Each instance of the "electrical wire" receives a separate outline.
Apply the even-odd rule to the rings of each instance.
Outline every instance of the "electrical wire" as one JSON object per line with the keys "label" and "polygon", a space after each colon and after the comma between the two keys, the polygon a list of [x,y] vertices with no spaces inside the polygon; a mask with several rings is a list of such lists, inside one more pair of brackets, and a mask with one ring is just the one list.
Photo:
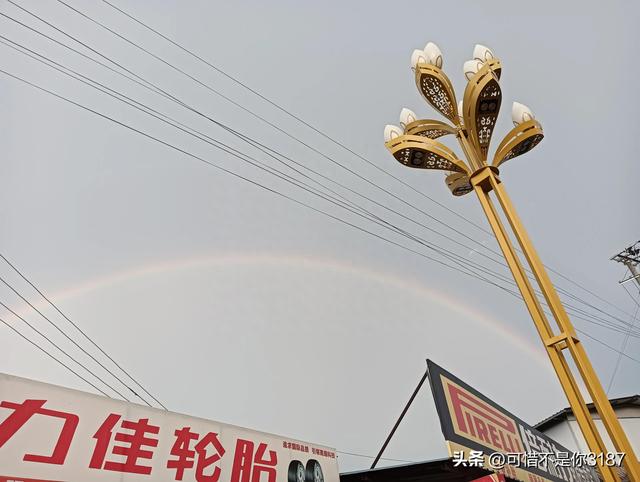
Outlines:
{"label": "electrical wire", "polygon": [[[374,459],[377,457],[375,456],[367,455],[358,453],[336,450],[336,452],[342,454],[346,455],[359,457],[363,458]],[[418,463],[417,461],[413,461],[401,459],[397,459],[391,458],[381,457],[380,460],[408,463]]]}
{"label": "electrical wire", "polygon": [[[500,254],[484,246],[476,240],[453,228],[446,223],[417,208],[338,162],[284,131],[278,127],[228,98],[216,90],[200,81],[184,71],[168,62],[89,16],[60,0],[58,2],[125,41],[167,65],[242,109],[257,117],[273,127],[283,132],[298,142],[321,155],[337,165],[404,203],[409,206],[477,244],[495,254]],[[247,140],[247,137],[213,119],[175,97],[154,84],[141,77],[114,60],[64,31],[30,11],[12,1],[7,0],[12,4],[42,22],[129,73],[142,81],[137,83],[171,100],[201,116],[235,135]],[[614,319],[623,325],[627,325],[627,322],[604,311],[558,287],[558,291]],[[501,263],[479,251],[478,253],[495,262]],[[595,317],[583,311],[586,316]],[[90,57],[84,56],[91,60],[95,60]],[[420,226],[427,227],[419,222]],[[100,65],[105,65],[99,62]]]}
{"label": "electrical wire", "polygon": [[635,358],[631,356],[600,340],[587,333],[582,330],[576,328],[576,331],[580,333],[595,342],[628,359],[640,364],[640,359]]}
{"label": "electrical wire", "polygon": [[[170,43],[176,47],[214,70],[292,118],[301,123],[326,139],[369,164],[376,169],[397,181],[414,192],[425,198],[488,235],[494,237],[492,232],[472,221],[463,215],[443,204],[394,175],[390,172],[378,166],[333,137],[303,119],[240,80],[212,63],[151,26],[107,0],[101,1],[138,24]],[[628,315],[628,313],[622,310],[616,305],[605,299],[549,266],[545,265],[548,270],[609,305]]]}
{"label": "electrical wire", "polygon": [[[630,336],[631,330],[635,325],[638,319],[637,316],[640,309],[640,303],[635,299],[631,293],[624,284],[622,286],[636,306],[635,312],[632,319],[632,323],[631,327],[629,331],[624,338],[620,349],[620,353],[618,357],[613,371],[610,379],[606,393],[608,395],[613,385],[614,380],[618,370],[623,355],[626,349]],[[640,290],[638,296],[640,299]],[[626,268],[625,271],[626,274]]]}
{"label": "electrical wire", "polygon": [[[318,172],[271,148],[262,144],[246,135],[234,130],[228,126],[212,118],[207,118],[212,122],[235,135],[259,150],[282,163],[274,154],[295,164],[339,186],[344,189],[357,195],[403,218],[453,242],[469,250],[474,250],[471,247],[437,231],[430,227],[416,221],[397,211],[392,209],[385,205],[371,198],[360,193],[353,189]],[[208,139],[224,146],[230,149],[234,149],[229,146],[219,142],[203,133],[193,129],[160,112],[132,99],[127,96],[117,92],[102,84],[56,62],[49,58],[3,36],[0,36],[3,39],[44,59],[59,66],[64,69],[69,71],[76,75],[88,80],[93,83],[109,90],[119,96],[129,100],[137,104],[142,107],[160,115],[166,119],[168,119],[183,127]],[[500,262],[482,253],[478,252],[478,254],[502,266],[507,266]],[[288,167],[303,175],[300,171],[288,165]],[[4,14],[0,13],[9,19],[14,20]],[[335,191],[330,191],[334,193],[338,195]],[[323,185],[324,189],[328,189]],[[30,57],[34,58],[33,56],[29,55]],[[56,70],[60,71],[57,67]],[[305,175],[306,177],[311,178]]]}
{"label": "electrical wire", "polygon": [[[235,151],[230,153],[234,155],[239,153],[245,155],[239,151],[238,151],[204,134],[194,130],[176,121],[170,117],[155,110],[146,105],[134,100],[127,96],[121,93],[115,91],[104,85],[77,72],[54,61],[47,57],[24,46],[5,37],[0,35],[0,38],[6,40],[12,44],[34,54],[41,58],[37,58],[32,55],[4,42],[0,42],[10,47],[15,49],[20,52],[43,63],[48,66],[58,71],[70,76],[75,79],[80,81],[85,84],[98,89],[98,90],[111,96],[112,97],[122,101],[131,106],[148,114],[147,110],[151,110],[152,112],[157,113],[164,118],[161,118],[156,115],[150,114],[154,117],[163,121],[163,122],[167,122],[166,119],[173,121],[168,123],[176,128],[175,122],[184,127],[179,129],[187,133],[193,135],[193,131],[203,136],[208,138],[203,140],[199,135],[195,137],[199,139],[207,142],[211,144],[207,139],[214,141],[214,146],[218,148],[220,143],[227,148]],[[348,203],[353,207],[355,207],[365,213],[390,227],[395,231],[406,236],[410,239],[416,240],[414,235],[412,235],[394,225],[389,223],[381,218],[375,215],[363,208],[353,203]],[[590,323],[602,326],[606,325],[610,328],[621,333],[626,333],[626,331],[621,330],[621,329],[605,320],[597,320],[595,321],[576,315],[573,316],[581,319]],[[486,269],[485,267],[476,263],[476,266],[480,267],[481,270],[486,273],[497,277],[506,282],[511,284],[515,286],[512,280],[503,276],[499,274],[494,271]],[[567,308],[572,308],[576,313],[581,313],[585,316],[594,317],[592,315],[579,309],[567,304]],[[248,158],[260,164],[260,166],[255,166],[263,169],[267,168],[272,175],[273,173],[269,167],[260,162],[253,158]],[[449,254],[446,256],[455,261],[457,261],[448,255],[460,256],[444,248],[439,248]],[[321,197],[335,203],[336,199],[329,199],[324,196]],[[293,159],[287,158],[294,162],[298,165],[304,167],[302,164],[298,163]],[[404,217],[402,214],[394,210],[390,210],[399,215]],[[426,241],[422,238],[418,238],[424,244]],[[285,174],[278,170],[274,170],[280,174]],[[470,261],[467,258],[467,263],[475,264]],[[636,333],[632,335],[637,337],[640,333]],[[103,88],[99,88],[92,84],[96,84]],[[367,199],[370,199],[372,202],[376,202],[365,196],[363,196]],[[47,61],[53,63],[55,65],[50,65]],[[225,152],[229,153],[229,150],[223,149]],[[299,173],[301,172],[293,168],[292,169]],[[310,187],[305,183],[301,183],[305,186]],[[40,59],[45,59],[46,61],[45,63]],[[75,75],[70,75],[67,71],[72,73]],[[90,83],[89,83],[82,79],[87,79]],[[247,159],[241,157],[241,159],[246,161]],[[291,168],[292,167],[285,163],[286,166]],[[123,97],[128,100],[124,100],[120,97]],[[134,105],[130,102],[133,102],[138,105]],[[60,67],[65,70],[62,70],[56,66]],[[106,88],[109,92],[105,92]],[[189,132],[186,131],[185,128],[189,130]],[[321,185],[325,188],[327,186]],[[358,193],[352,190],[350,191]],[[456,241],[450,238],[452,241]],[[290,176],[286,176],[290,178],[291,180]],[[425,227],[429,229],[426,225]],[[439,252],[443,254],[440,250]]]}
{"label": "electrical wire", "polygon": [[[640,364],[640,360],[630,356],[624,353],[612,346],[593,336],[589,334],[583,330],[576,328],[576,332],[580,333],[595,342],[605,347],[618,354],[620,354],[626,358]],[[507,288],[499,286],[499,288],[513,296],[521,300],[522,300],[522,296],[518,293]],[[550,317],[553,315],[548,311],[543,308],[543,312]]]}
{"label": "electrical wire", "polygon": [[[29,339],[3,319],[0,317],[0,321],[6,326],[28,342],[75,375],[102,394],[110,398],[109,395],[81,375],[79,374],[63,362],[48,352],[36,343]],[[345,455],[367,458],[372,459],[376,456],[366,455],[347,451],[337,450],[335,452]],[[381,457],[381,460],[409,463],[414,463],[416,462],[407,460]]]}
{"label": "electrical wire", "polygon": [[43,348],[35,342],[30,339],[16,328],[6,321],[0,317],[0,322],[20,336],[22,338],[41,351],[72,373],[92,387],[96,390],[103,395],[107,397],[112,398],[111,396],[81,375],[62,361]]}
{"label": "electrical wire", "polygon": [[[215,89],[192,76],[183,70],[128,39],[117,32],[62,1],[56,0],[60,3],[97,25],[151,56],[236,106],[281,132],[293,140],[323,157],[339,167],[392,197],[398,201],[467,239],[478,244],[485,249],[488,249],[471,237],[403,199],[341,163],[330,157],[255,113],[234,101]],[[21,6],[12,0],[6,0],[11,4],[101,57],[132,75],[153,91],[175,102],[196,114],[233,133],[238,132],[229,129],[216,120],[196,109],[157,85],[145,79],[113,59],[44,19],[36,14]]]}
{"label": "electrical wire", "polygon": [[[514,283],[510,280],[503,277],[502,278],[503,280],[508,282],[512,284]],[[20,45],[8,39],[5,38],[7,37],[2,37],[17,45]],[[36,55],[41,55],[29,49],[26,50],[28,50],[31,52],[36,53]],[[589,320],[585,320],[591,323],[593,323],[593,321]],[[588,314],[586,314],[588,313],[582,312],[589,316],[593,316]],[[496,273],[494,272],[490,272],[495,275]],[[597,324],[601,324],[602,323],[594,322]],[[88,80],[90,80],[95,83],[96,82],[90,79]],[[21,47],[26,49],[26,47],[22,46]],[[136,101],[133,101],[139,104],[141,104]],[[65,69],[69,70],[71,69],[69,69],[65,67]],[[621,332],[619,331],[621,330],[617,329],[615,330]],[[82,77],[87,78],[86,76],[82,76]],[[29,56],[33,58],[33,56],[29,55]],[[51,61],[51,59],[47,59],[50,61]],[[55,68],[57,69],[55,70],[61,70],[59,69]],[[58,65],[61,65],[59,64],[55,63]],[[397,229],[395,226],[393,227]],[[10,46],[13,48],[15,47]],[[133,106],[136,107],[137,109],[137,106]],[[38,60],[40,59],[35,59]],[[76,71],[71,71],[74,72]],[[62,72],[65,73],[67,72]],[[83,74],[78,74],[81,75]],[[81,79],[76,79],[79,80]],[[101,85],[103,84],[98,84]],[[117,94],[120,95],[122,94]],[[580,318],[583,319],[585,318]],[[111,88],[110,90],[112,90]],[[129,105],[131,105],[130,103]],[[398,214],[400,214],[399,212]],[[380,219],[379,217],[378,219]],[[366,210],[365,211],[366,213]],[[486,270],[485,271],[486,273]]]}
{"label": "electrical wire", "polygon": [[[618,357],[607,388],[606,393],[608,395],[613,385],[614,380],[618,370],[622,357],[627,347],[630,336],[628,332],[622,342],[619,352],[620,352]],[[640,303],[636,308],[632,322],[632,326],[635,326],[637,319],[637,315],[640,308]]]}
{"label": "electrical wire", "polygon": [[480,230],[493,238],[493,233],[485,228],[475,223],[466,217],[412,186],[396,176],[355,152],[339,141],[319,129],[303,119],[265,96],[245,83],[208,61],[194,52],[175,41],[107,0],[102,0],[105,4],[118,11],[127,17],[170,43],[181,50],[213,69],[238,85],[242,87],[279,110],[317,133],[328,140],[359,158],[378,170],[389,176],[421,196],[432,202]]}
{"label": "electrical wire", "polygon": [[[36,312],[53,327],[69,341],[86,355],[90,358],[131,392],[136,397],[142,401],[147,405],[151,407],[152,405],[144,398],[140,395],[116,374],[107,367],[99,360],[85,349],[71,337],[54,322],[36,307],[26,298],[9,283],[4,278],[0,276],[0,281],[7,287],[32,309]],[[117,393],[122,396],[120,392]]]}
{"label": "electrical wire", "polygon": [[[45,22],[48,25],[60,31],[70,38],[96,53],[106,59],[118,66],[126,70],[146,83],[144,85],[140,82],[135,82],[146,88],[150,89],[154,92],[158,93],[172,100],[189,109],[203,116],[217,125],[221,127],[239,137],[256,147],[256,142],[252,140],[246,136],[226,126],[203,114],[190,106],[186,105],[186,104],[170,94],[167,93],[158,87],[139,76],[118,63],[113,61],[113,60],[97,51],[86,44],[78,40],[66,33],[61,31],[61,30],[49,23],[45,21],[36,15],[21,7],[20,8],[41,21]],[[608,316],[614,318],[618,322],[622,323],[624,326],[627,322],[610,314],[605,312],[585,301],[578,298],[572,294],[567,292],[560,288],[557,289],[562,293],[566,293],[570,297],[577,300],[577,301],[585,304]],[[417,223],[420,225],[427,228],[448,239],[452,240],[458,244],[462,244],[458,242],[452,238],[445,235],[426,226],[421,223]],[[484,255],[484,253],[478,252],[480,254],[488,259],[489,259],[504,266],[504,264],[490,257],[491,256]],[[588,313],[583,311],[576,308],[576,310],[593,319],[594,315]],[[614,323],[604,321],[606,322],[604,323],[615,327]],[[407,217],[395,211],[392,211],[398,214],[406,218]],[[122,75],[121,73],[110,68],[106,67],[108,68]],[[388,208],[383,205],[380,205],[386,209]],[[413,222],[415,222],[415,220],[408,218]],[[473,241],[477,243],[478,242],[469,237]],[[93,60],[91,57],[87,57],[88,59]],[[257,143],[265,148],[266,146]],[[67,45],[61,44],[62,45],[69,48]],[[97,62],[101,65],[106,66],[99,62]],[[470,247],[464,245],[467,249]],[[126,78],[132,79],[125,75]],[[5,17],[10,18],[6,14]],[[271,154],[267,152],[267,154],[271,156]],[[370,201],[374,201],[367,197]],[[570,306],[566,302],[565,305]],[[344,196],[339,196],[342,197],[344,200]],[[70,49],[76,52],[74,49]],[[300,172],[297,169],[296,172]],[[356,194],[360,194],[357,191]],[[581,319],[585,320],[584,318],[580,318]],[[258,148],[262,150],[259,146]],[[278,153],[279,154],[282,156],[282,154]],[[488,251],[495,252],[490,250]],[[21,25],[25,25],[21,23]],[[586,320],[590,322],[592,321]],[[341,185],[344,187],[346,186]],[[351,190],[354,192],[356,191]],[[598,322],[595,323],[598,324]],[[16,19],[11,19],[14,20]],[[35,32],[38,33],[40,32]],[[189,74],[184,74],[187,75]],[[278,151],[273,151],[276,152]],[[296,168],[291,168],[294,169]],[[334,192],[336,191],[331,191]],[[379,204],[381,203],[376,203]],[[484,248],[487,249],[489,248]]]}
{"label": "electrical wire", "polygon": [[[640,306],[640,304],[633,296],[627,287],[623,284],[622,285],[624,289],[631,299],[636,306]],[[640,289],[639,292],[640,294]]]}
{"label": "electrical wire", "polygon": [[101,382],[126,401],[130,402],[130,400],[118,390],[92,371],[83,365],[75,358],[57,344],[50,338],[36,327],[19,314],[4,303],[5,302],[0,301],[0,306],[27,325],[30,328],[46,340],[57,349]]}
{"label": "electrical wire", "polygon": [[[454,263],[455,261],[458,265],[459,263],[460,262],[456,262],[458,261],[454,259]],[[433,248],[432,247],[432,249],[433,249]]]}
{"label": "electrical wire", "polygon": [[[249,163],[253,164],[255,162],[260,162],[253,158],[247,156],[243,153],[234,149],[229,146],[214,139],[204,134],[194,130],[187,127],[189,130],[199,134],[207,138],[207,139],[202,139],[201,137],[195,136],[198,138],[205,141],[214,146],[220,148],[219,144],[220,145],[224,146],[223,151],[231,154],[245,161],[249,160],[254,161]],[[414,238],[416,237],[410,234],[394,225],[391,224],[379,217],[373,214],[367,210],[363,208],[352,203],[349,204],[353,207],[355,207],[370,216],[394,229],[397,232],[399,232],[405,235],[412,236]],[[143,104],[133,100],[122,94],[116,92],[117,96],[107,92],[103,89],[97,88],[102,92],[106,93],[111,96],[119,100],[123,100],[119,97],[123,97],[130,100],[139,105],[133,105],[131,102],[123,101],[125,103],[138,109],[144,112],[150,114],[146,110],[140,108],[139,106],[141,106],[154,112],[158,112],[148,107]],[[0,38],[7,40],[13,44],[17,45],[37,55],[41,55],[17,43],[10,40],[5,37],[0,35]],[[276,169],[271,168],[267,166],[262,163],[260,163],[260,166],[256,166],[264,170],[265,168],[271,170],[267,172],[274,173],[270,171],[272,170],[280,174],[285,174],[280,171]],[[91,79],[89,79],[92,82],[104,87],[114,93],[116,93],[111,89]],[[439,248],[449,254],[457,257],[458,255],[450,251],[443,248]],[[67,70],[74,73],[79,75],[86,79],[88,79],[88,77],[81,75],[71,69],[64,67]],[[95,86],[88,83],[82,80],[72,76],[73,77],[87,85],[96,88]],[[336,199],[330,199],[325,196],[320,196],[325,199],[335,203]],[[156,118],[165,122],[167,121],[157,116],[157,115],[149,114]],[[6,42],[0,41],[0,43],[7,45],[12,48],[15,48],[11,45],[8,45]],[[170,117],[160,113],[164,117],[168,119],[174,120]],[[192,132],[188,132],[183,128],[179,128],[184,132],[189,133],[193,135]],[[50,65],[49,66],[57,70],[63,72],[59,69]],[[32,55],[21,52],[33,58],[35,58]],[[300,183],[289,176],[289,181],[293,180]],[[417,238],[424,242],[426,242],[423,238]],[[306,183],[302,183],[302,185],[309,187]],[[509,282],[509,280],[503,277],[503,280]],[[61,64],[51,61],[55,64],[59,65]],[[169,123],[175,127],[178,127],[172,123]],[[215,143],[208,142],[209,139]],[[184,123],[179,125],[184,126]],[[490,272],[495,275],[495,272]],[[68,75],[68,73],[62,72]],[[277,177],[282,177],[281,175]],[[426,246],[431,248],[431,246]]]}
{"label": "electrical wire", "polygon": [[[173,118],[104,85],[94,80],[58,63],[47,57],[1,35],[0,39],[6,40],[0,42],[54,69],[106,94],[158,119],[217,148],[223,147],[223,151],[231,154],[237,157],[240,155],[242,160],[250,160],[259,164],[258,160],[199,131],[189,127]],[[343,200],[351,206],[373,217],[384,222],[384,220],[362,207],[343,198]],[[336,184],[382,207],[387,207],[370,198],[361,194],[356,191],[336,182]],[[261,168],[268,169],[290,178],[294,179],[282,172],[263,163],[260,163]],[[292,162],[301,167],[306,168],[304,165],[286,156],[284,158]],[[388,208],[392,212],[408,220],[412,220],[399,212]],[[320,186],[339,196],[339,194],[319,182]],[[442,234],[425,225],[419,224],[421,226],[432,231],[436,234]],[[283,164],[300,174],[304,174],[294,168],[288,164]],[[445,238],[453,242],[457,242],[456,240],[445,235]],[[273,159],[279,159],[263,149],[262,152],[269,153]],[[246,138],[248,142],[253,144],[255,141],[249,138]],[[464,248],[471,249],[469,246],[459,243]],[[24,52],[14,47],[16,46],[28,52]],[[41,58],[37,58],[30,54],[34,54]],[[272,150],[272,151],[281,156],[283,155]],[[458,255],[447,250],[448,253]],[[54,64],[50,66],[47,62]],[[308,187],[308,184],[301,183]],[[305,175],[306,178],[313,179]],[[334,196],[333,201],[337,200]],[[328,180],[331,178],[324,177]],[[9,42],[14,45],[6,43]]]}
{"label": "electrical wire", "polygon": [[[478,278],[507,292],[517,297],[520,295],[500,285],[477,275],[451,266],[441,261],[407,247],[394,241],[317,208],[255,181],[217,165],[203,158],[189,152],[179,147],[157,138],[147,133],[76,102],[15,75],[1,69],[0,72],[8,76],[60,99],[68,102],[94,114],[111,121],[119,125],[148,138],[213,167],[291,201],[295,203],[317,212],[337,221],[366,233],[395,246],[458,271],[466,275]],[[619,351],[603,342],[587,334],[581,330],[577,330],[597,342],[619,353]],[[624,356],[639,363],[640,361],[625,354]]]}
{"label": "electrical wire", "polygon": [[[129,105],[150,115],[164,122],[168,119],[173,122],[167,122],[176,128],[176,123],[180,126],[179,129],[192,135],[197,134],[195,137],[211,144],[209,140],[214,142],[215,147],[219,147],[220,143],[226,148],[234,150],[233,155],[240,154],[245,155],[239,151],[238,151],[198,131],[194,130],[170,117],[154,109],[106,86],[63,65],[37,52],[7,38],[0,35],[1,38],[9,42],[14,45],[10,45],[5,42],[2,43],[42,63],[79,81],[113,97],[124,102]],[[602,319],[599,320],[592,315],[571,305],[565,303],[567,308],[571,308],[574,312],[583,314],[582,317],[574,314],[574,316],[587,322],[602,326],[605,324],[617,331],[621,333],[627,333],[623,331],[615,325]],[[402,234],[407,235],[406,231],[400,230],[394,225],[389,224],[389,223],[365,209],[353,203],[348,203],[353,207],[355,207],[363,212],[392,227],[393,229]],[[477,264],[485,272],[498,277],[503,281],[515,285],[512,280],[501,275],[492,270],[488,270],[481,265]],[[361,195],[360,193],[345,186],[342,186],[353,192],[376,204],[386,208],[387,207],[366,196]],[[261,163],[254,158],[248,158],[258,163],[259,163],[261,168],[269,169],[269,172],[273,174],[270,170],[272,169]],[[391,209],[390,211],[408,220],[412,220],[401,213]],[[299,163],[293,159],[284,156],[285,158],[299,166],[305,167],[303,164]],[[425,225],[418,223],[419,225],[431,230],[438,234],[442,234]],[[286,166],[303,175],[300,171],[285,163]],[[260,149],[264,152],[277,160],[271,153],[263,149]],[[459,256],[443,248],[439,248],[445,250],[449,255]],[[444,237],[454,242],[458,241],[445,235]],[[150,114],[148,110],[160,115],[162,118],[158,117],[158,115]],[[338,193],[323,185],[319,184],[334,193]],[[283,155],[271,149],[271,151],[283,157]],[[253,140],[248,137],[247,141],[253,144]],[[457,243],[469,249],[469,247],[461,243]],[[637,337],[640,333],[636,333],[632,335]],[[593,319],[587,319],[583,317],[588,316]],[[279,174],[285,174],[280,171],[276,170]],[[419,238],[421,241],[426,242],[423,238]],[[208,139],[202,139],[201,135],[207,138]],[[307,183],[303,183],[305,186],[309,187]],[[23,52],[20,48],[25,50],[28,52]],[[467,259],[467,263],[471,262],[471,260]],[[230,152],[228,150],[222,149],[226,152]],[[305,177],[311,179],[310,177],[305,175]],[[501,266],[506,266],[501,263],[500,262]],[[69,75],[70,71],[73,75]],[[136,105],[132,105],[133,101]],[[82,79],[88,80],[88,82]],[[489,257],[493,262],[493,259]],[[247,160],[243,158],[242,160]]]}
{"label": "electrical wire", "polygon": [[52,307],[75,328],[96,348],[106,357],[132,381],[165,410],[167,409],[163,403],[161,402],[154,396],[125,369],[117,362],[83,330],[81,329],[79,325],[70,319],[65,313],[61,311],[59,307],[42,291],[19,269],[0,252],[0,258],[8,265],[27,283]]}
{"label": "electrical wire", "polygon": [[[251,184],[319,213],[346,225],[350,226],[391,244],[447,267],[454,269],[470,276],[474,276],[467,271],[463,271],[444,262],[412,249],[359,226],[290,196],[235,172],[225,168],[172,144],[100,112],[92,109],[29,81],[4,70],[0,69],[0,73],[19,81],[48,94],[65,101],[141,135],[168,147],[196,160]],[[489,283],[494,284],[494,283],[487,279]]]}

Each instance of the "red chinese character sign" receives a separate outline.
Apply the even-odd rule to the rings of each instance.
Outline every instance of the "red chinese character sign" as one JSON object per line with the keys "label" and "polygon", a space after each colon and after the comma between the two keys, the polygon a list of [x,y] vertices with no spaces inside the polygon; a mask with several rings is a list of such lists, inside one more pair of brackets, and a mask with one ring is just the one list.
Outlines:
{"label": "red chinese character sign", "polygon": [[0,373],[0,482],[16,481],[29,482],[72,481],[85,480],[106,481],[266,482],[339,482],[335,449],[211,421],[159,410],[7,375]]}

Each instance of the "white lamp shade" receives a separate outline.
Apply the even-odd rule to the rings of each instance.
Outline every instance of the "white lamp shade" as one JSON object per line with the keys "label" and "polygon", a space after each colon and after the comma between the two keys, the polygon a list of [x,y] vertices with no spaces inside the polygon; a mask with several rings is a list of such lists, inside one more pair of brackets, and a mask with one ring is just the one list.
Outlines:
{"label": "white lamp shade", "polygon": [[488,60],[495,58],[493,53],[488,47],[478,44],[476,44],[474,48],[473,54],[473,58],[482,62],[486,62]]}
{"label": "white lamp shade", "polygon": [[463,66],[464,75],[469,81],[479,70],[483,65],[485,63],[476,59],[474,59],[465,62]]}
{"label": "white lamp shade", "polygon": [[530,109],[525,105],[517,102],[513,102],[512,111],[512,121],[516,126],[524,122],[534,119],[535,117]]}
{"label": "white lamp shade", "polygon": [[425,45],[424,52],[426,62],[439,68],[442,68],[443,63],[443,59],[442,52],[436,44],[430,42]]}
{"label": "white lamp shade", "polygon": [[402,129],[406,130],[406,126],[411,123],[417,120],[417,116],[414,112],[407,108],[403,108],[400,114],[400,124],[402,128]]}
{"label": "white lamp shade", "polygon": [[417,49],[413,51],[411,58],[411,68],[415,68],[417,64],[422,63],[427,63],[425,54],[423,50],[421,50]]}
{"label": "white lamp shade", "polygon": [[393,125],[386,125],[384,131],[384,138],[385,142],[387,142],[396,137],[403,135],[403,131],[400,127]]}

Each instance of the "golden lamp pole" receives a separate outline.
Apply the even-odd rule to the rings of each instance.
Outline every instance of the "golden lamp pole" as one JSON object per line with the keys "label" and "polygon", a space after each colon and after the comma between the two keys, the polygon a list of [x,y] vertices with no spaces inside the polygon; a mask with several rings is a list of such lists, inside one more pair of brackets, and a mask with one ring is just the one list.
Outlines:
{"label": "golden lamp pole", "polygon": [[[475,45],[473,59],[464,63],[464,73],[468,80],[462,101],[457,105],[452,84],[442,69],[442,54],[436,44],[428,43],[424,50],[414,50],[411,61],[418,89],[427,102],[452,123],[435,120],[419,120],[412,111],[403,108],[400,128],[389,124],[385,129],[385,145],[399,162],[411,168],[444,170],[450,172],[444,180],[455,197],[475,191],[515,280],[591,452],[602,455],[595,459],[605,482],[619,481],[618,473],[604,462],[608,451],[591,415],[568,361],[573,361],[617,452],[624,453],[623,464],[631,482],[640,482],[640,469],[638,461],[551,281],[510,201],[499,175],[499,168],[504,162],[527,152],[536,146],[543,138],[543,128],[526,106],[514,102],[512,115],[515,127],[507,134],[497,148],[492,163],[487,162],[488,149],[500,108],[502,96],[500,85],[501,63],[486,46]],[[557,325],[557,331],[550,324],[496,207],[490,195],[493,192]],[[468,162],[461,161],[451,150],[434,139],[450,134],[456,137]]]}

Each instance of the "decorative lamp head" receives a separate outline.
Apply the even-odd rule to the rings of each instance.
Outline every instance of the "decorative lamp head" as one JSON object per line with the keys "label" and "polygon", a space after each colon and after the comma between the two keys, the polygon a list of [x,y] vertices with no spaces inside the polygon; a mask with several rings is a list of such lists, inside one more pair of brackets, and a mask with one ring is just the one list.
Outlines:
{"label": "decorative lamp head", "polygon": [[535,119],[535,117],[530,108],[523,104],[517,102],[513,102],[512,111],[512,119],[514,126],[516,126],[525,122]]}
{"label": "decorative lamp head", "polygon": [[441,69],[443,64],[443,59],[442,52],[436,44],[430,42],[425,45],[424,52],[426,63],[433,65]]}
{"label": "decorative lamp head", "polygon": [[414,112],[407,108],[403,108],[400,114],[400,125],[404,131],[405,130],[406,130],[407,125],[417,120],[417,116]]}
{"label": "decorative lamp head", "polygon": [[467,60],[463,65],[463,70],[465,77],[469,80],[481,69],[484,64],[484,62],[477,59]]}
{"label": "decorative lamp head", "polygon": [[425,54],[423,50],[415,49],[417,50],[414,50],[411,56],[411,66],[415,71],[416,66],[419,64],[427,63]]}
{"label": "decorative lamp head", "polygon": [[403,131],[400,127],[393,125],[386,125],[384,131],[384,138],[385,142],[388,142],[393,139],[397,137],[399,137],[403,135]]}
{"label": "decorative lamp head", "polygon": [[482,62],[487,62],[487,61],[495,58],[495,56],[491,50],[487,47],[479,44],[476,44],[474,48],[473,54],[473,58]]}

